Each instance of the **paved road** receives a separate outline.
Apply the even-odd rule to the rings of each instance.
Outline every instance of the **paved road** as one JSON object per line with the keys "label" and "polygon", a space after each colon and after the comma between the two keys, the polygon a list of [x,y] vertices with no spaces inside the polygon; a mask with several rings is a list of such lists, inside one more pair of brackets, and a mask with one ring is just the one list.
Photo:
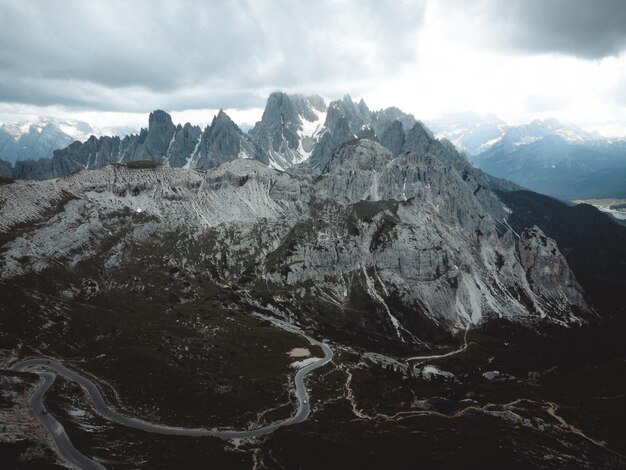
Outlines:
{"label": "paved road", "polygon": [[[321,346],[325,357],[298,370],[295,377],[295,395],[298,401],[298,408],[296,413],[288,419],[255,429],[245,430],[186,428],[156,424],[124,415],[109,407],[97,387],[92,381],[52,359],[40,358],[27,359],[16,363],[12,366],[13,370],[36,373],[44,379],[30,400],[31,406],[40,422],[46,426],[63,458],[80,469],[104,469],[103,466],[83,455],[73,446],[61,424],[51,415],[44,412],[43,397],[55,378],[55,374],[42,370],[48,369],[82,386],[88,394],[97,413],[103,417],[119,424],[143,431],[167,435],[196,436],[211,436],[225,439],[258,437],[272,432],[281,427],[299,423],[307,419],[310,412],[309,396],[303,382],[307,374],[331,361],[334,352],[325,344],[305,336],[311,344]],[[303,333],[285,322],[265,317],[280,327],[301,334]]]}
{"label": "paved road", "polygon": [[[48,389],[54,381],[56,376],[52,373],[39,371],[38,374],[42,380],[39,387],[30,399],[30,404],[37,418],[48,430],[59,452],[64,459],[71,464],[81,469],[88,470],[103,470],[106,468],[97,462],[83,455],[74,447],[61,424],[52,415],[48,413],[43,403],[43,397]],[[18,367],[13,366],[15,370],[23,370]]]}

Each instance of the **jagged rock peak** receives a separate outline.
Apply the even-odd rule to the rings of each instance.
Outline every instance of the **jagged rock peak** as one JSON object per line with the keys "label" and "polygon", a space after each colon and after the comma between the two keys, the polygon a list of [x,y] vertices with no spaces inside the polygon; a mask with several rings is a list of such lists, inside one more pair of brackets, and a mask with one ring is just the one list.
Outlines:
{"label": "jagged rock peak", "polygon": [[236,124],[224,110],[220,109],[217,115],[215,115],[212,121],[211,127],[215,126],[216,124],[220,125],[224,125],[233,126],[238,131],[240,131],[239,127]]}
{"label": "jagged rock peak", "polygon": [[22,166],[11,174],[19,178],[49,178],[84,168],[92,169],[101,167],[109,163],[148,159],[169,165],[190,168],[210,168],[222,162],[240,158],[254,158],[268,163],[274,168],[284,170],[307,161],[307,166],[317,171],[325,168],[334,152],[343,144],[353,139],[368,139],[380,142],[396,156],[406,151],[429,152],[441,159],[453,162],[459,167],[467,164],[452,149],[437,141],[429,131],[411,115],[393,107],[371,112],[363,98],[355,101],[349,94],[327,105],[322,96],[293,94],[277,91],[270,94],[261,120],[247,133],[243,132],[222,108],[204,130],[188,124],[176,126],[167,112],[158,109],[150,113],[147,127],[138,134],[121,140],[92,139],[79,146],[70,146],[54,154],[55,162],[41,162]]}
{"label": "jagged rock peak", "polygon": [[316,95],[306,97],[302,95],[279,92],[275,92],[269,95],[261,121],[257,122],[249,134],[262,149],[269,154],[270,165],[275,168],[283,170],[301,162],[307,159],[317,144],[322,130],[327,108],[323,98]]}
{"label": "jagged rock peak", "polygon": [[174,126],[170,114],[162,110],[156,110],[151,112],[149,116],[149,129],[151,129],[155,126],[159,126],[160,125],[166,127]]}
{"label": "jagged rock peak", "polygon": [[268,98],[261,122],[274,121],[279,117],[283,118],[281,123],[294,124],[298,121],[298,117],[303,117],[310,121],[315,120],[316,115],[311,108],[322,113],[326,111],[326,105],[324,100],[321,96],[317,95],[306,96],[298,94],[289,94],[282,92],[272,92]]}
{"label": "jagged rock peak", "polygon": [[407,134],[406,139],[406,150],[411,150],[415,151],[419,153],[427,150],[430,144],[434,139],[431,133],[427,131],[427,130],[423,124],[418,121],[410,130]]}

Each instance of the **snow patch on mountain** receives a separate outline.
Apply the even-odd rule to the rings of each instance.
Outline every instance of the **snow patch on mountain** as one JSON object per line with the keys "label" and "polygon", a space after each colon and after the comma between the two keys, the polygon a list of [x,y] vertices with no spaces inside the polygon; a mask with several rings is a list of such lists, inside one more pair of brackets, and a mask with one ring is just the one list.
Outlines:
{"label": "snow patch on mountain", "polygon": [[299,144],[298,150],[299,155],[294,164],[302,163],[308,159],[313,151],[315,143],[323,131],[323,127],[326,119],[327,113],[326,111],[321,111],[311,108],[316,117],[312,122],[303,117],[302,120],[302,128],[298,130]]}

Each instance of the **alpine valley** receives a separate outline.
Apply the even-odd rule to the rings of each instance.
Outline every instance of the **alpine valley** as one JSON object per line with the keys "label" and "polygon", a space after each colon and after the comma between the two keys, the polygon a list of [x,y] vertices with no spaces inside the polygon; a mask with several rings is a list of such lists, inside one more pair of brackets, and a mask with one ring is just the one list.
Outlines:
{"label": "alpine valley", "polygon": [[529,189],[568,201],[584,200],[621,218],[626,218],[626,213],[620,214],[621,199],[626,197],[626,140],[622,138],[606,138],[595,132],[587,132],[577,126],[565,125],[554,119],[536,120],[524,125],[512,126],[493,116],[483,116],[467,113],[442,117],[429,123],[437,136],[448,138],[460,149],[467,153],[471,162],[489,174],[511,180]]}
{"label": "alpine valley", "polygon": [[[0,460],[11,468],[242,468],[268,469],[373,468],[626,468],[626,303],[626,228],[588,204],[569,205],[479,170],[446,139],[438,140],[422,122],[394,107],[375,111],[349,97],[327,103],[320,97],[271,93],[261,120],[245,133],[221,110],[207,128],[173,123],[170,115],[160,109],[149,114],[148,128],[127,136],[92,136],[54,151],[52,157],[0,165]],[[484,160],[496,161],[505,141]]]}

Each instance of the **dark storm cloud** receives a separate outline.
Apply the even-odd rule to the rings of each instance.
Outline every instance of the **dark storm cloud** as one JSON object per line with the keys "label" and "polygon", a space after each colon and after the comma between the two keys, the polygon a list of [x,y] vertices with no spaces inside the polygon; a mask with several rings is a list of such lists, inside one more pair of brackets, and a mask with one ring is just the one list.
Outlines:
{"label": "dark storm cloud", "polygon": [[[626,47],[626,0],[486,0],[473,5],[474,9],[470,9],[471,14],[483,15],[486,24],[490,26],[496,34],[493,35],[494,47],[507,46],[532,52],[554,52],[589,59],[597,59],[609,56],[619,55]],[[467,2],[459,2],[459,7],[465,6]]]}
{"label": "dark storm cloud", "polygon": [[57,104],[76,107],[129,111],[144,111],[159,107],[170,109],[258,106],[262,104],[261,94],[268,89],[301,87],[315,82],[330,88],[342,83],[380,77],[399,67],[414,54],[411,32],[419,27],[423,14],[422,2],[262,1],[88,1],[40,1],[0,0],[0,101],[41,105]]}

